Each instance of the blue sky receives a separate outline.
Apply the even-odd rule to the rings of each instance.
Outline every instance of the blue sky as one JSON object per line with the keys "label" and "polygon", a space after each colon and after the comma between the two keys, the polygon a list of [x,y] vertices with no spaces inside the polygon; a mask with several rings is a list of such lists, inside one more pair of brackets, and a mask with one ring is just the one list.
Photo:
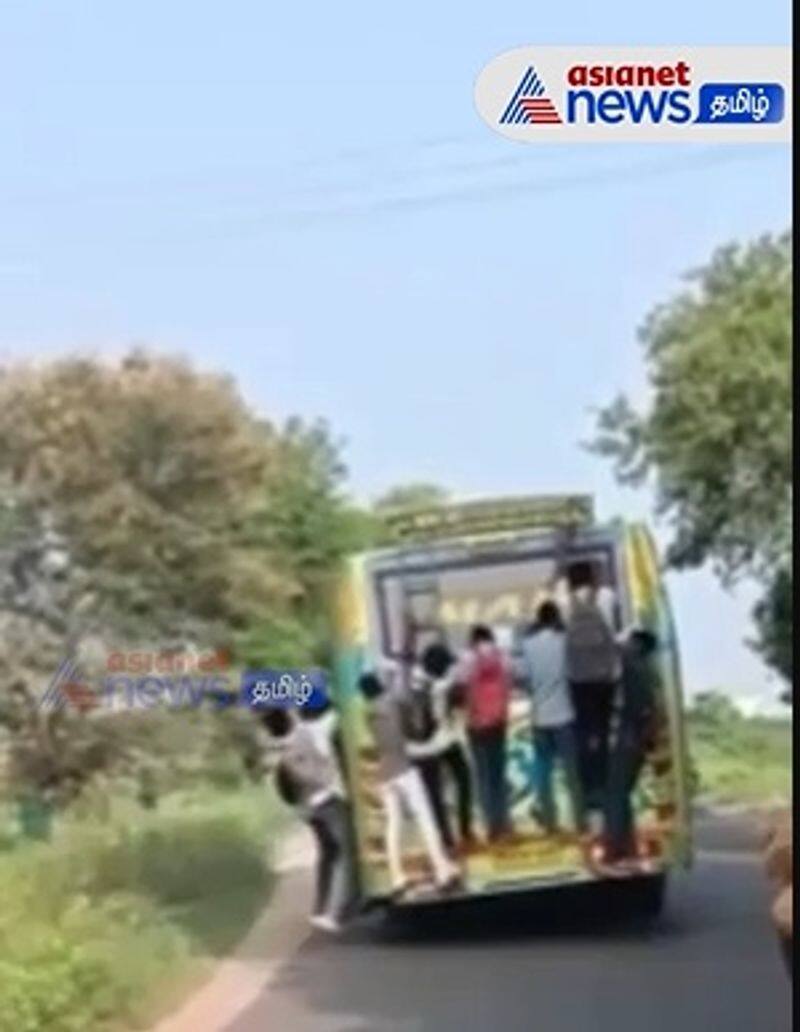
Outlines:
{"label": "blue sky", "polygon": [[[538,5],[508,0],[488,4],[318,5],[184,2],[100,5],[73,1],[3,4],[5,51],[0,71],[0,360],[78,350],[116,354],[134,341],[193,356],[199,364],[233,373],[251,404],[275,418],[294,413],[327,417],[344,440],[355,493],[368,498],[398,481],[431,479],[466,494],[590,489],[601,513],[649,514],[649,495],[619,490],[605,465],[579,448],[592,429],[591,409],[623,389],[644,398],[644,378],[635,333],[647,310],[679,289],[681,272],[704,261],[717,244],[787,227],[790,217],[790,154],[785,147],[619,146],[524,147],[492,134],[473,111],[472,84],[484,63],[504,49],[523,44],[781,44],[790,42],[790,4],[771,0],[755,6],[737,2]],[[728,595],[703,571],[671,578],[690,689],[726,685],[743,697],[770,697],[776,688],[743,643],[752,591]]]}

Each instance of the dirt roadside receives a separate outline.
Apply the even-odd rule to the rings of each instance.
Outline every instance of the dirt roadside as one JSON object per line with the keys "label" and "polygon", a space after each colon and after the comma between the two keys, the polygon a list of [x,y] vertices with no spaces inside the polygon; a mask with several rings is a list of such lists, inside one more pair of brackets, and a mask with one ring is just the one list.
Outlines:
{"label": "dirt roadside", "polygon": [[307,894],[308,871],[314,864],[313,844],[307,829],[301,825],[289,832],[280,849],[275,867],[278,883],[269,904],[233,953],[218,965],[208,980],[175,1011],[156,1024],[149,1032],[196,1032],[200,1029],[224,1029],[268,986],[286,955],[297,949],[310,932],[302,911],[298,912],[298,893]]}

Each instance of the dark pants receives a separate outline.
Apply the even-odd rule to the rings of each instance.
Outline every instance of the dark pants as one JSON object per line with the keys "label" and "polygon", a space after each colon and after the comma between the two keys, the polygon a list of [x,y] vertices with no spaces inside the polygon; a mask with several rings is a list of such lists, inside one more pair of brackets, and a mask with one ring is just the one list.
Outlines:
{"label": "dark pants", "polygon": [[444,775],[449,772],[456,786],[460,836],[462,840],[469,840],[472,836],[472,800],[471,777],[468,763],[461,745],[455,743],[445,751],[430,757],[414,759],[414,763],[422,777],[443,842],[447,848],[452,849],[455,844],[445,801],[443,782]]}
{"label": "dark pants", "polygon": [[606,860],[613,861],[636,855],[636,845],[635,826],[631,796],[645,759],[645,751],[642,732],[635,727],[622,726],[609,758],[608,778],[604,816],[606,847]]}
{"label": "dark pants", "polygon": [[312,811],[309,823],[317,841],[318,853],[315,899],[313,911],[314,915],[326,915],[342,921],[346,916],[354,897],[354,869],[348,805],[339,797],[333,797]]}
{"label": "dark pants", "polygon": [[563,769],[572,812],[573,825],[579,833],[585,829],[585,816],[582,790],[578,768],[578,751],[572,723],[559,726],[534,729],[534,769],[535,787],[542,824],[547,831],[552,833],[557,829],[558,823],[553,788],[553,774],[556,759],[561,762]]}
{"label": "dark pants", "polygon": [[575,713],[575,730],[577,741],[579,775],[586,807],[592,809],[603,808],[608,774],[609,736],[615,685],[608,683],[572,683],[571,691]]}
{"label": "dark pants", "polygon": [[464,747],[459,743],[453,743],[442,755],[443,766],[448,770],[456,786],[459,829],[462,841],[470,840],[473,836],[472,822],[473,818],[473,806],[471,773]]}
{"label": "dark pants", "polygon": [[510,831],[508,795],[505,773],[506,745],[506,725],[497,727],[477,730],[470,730],[469,735],[472,753],[475,765],[479,797],[488,834],[491,839]]}

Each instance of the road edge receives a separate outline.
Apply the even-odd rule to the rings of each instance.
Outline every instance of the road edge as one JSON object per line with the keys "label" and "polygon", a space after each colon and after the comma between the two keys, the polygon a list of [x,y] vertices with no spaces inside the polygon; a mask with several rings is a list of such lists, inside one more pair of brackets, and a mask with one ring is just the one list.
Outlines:
{"label": "road edge", "polygon": [[270,901],[232,953],[217,964],[207,980],[174,1011],[152,1026],[149,1032],[195,1032],[202,1028],[219,1032],[230,1024],[268,987],[287,957],[300,946],[309,933],[307,924],[299,918],[297,904],[298,888],[307,878],[309,869],[313,866],[313,848],[307,829],[301,825],[289,831],[282,843],[274,867],[278,881]]}

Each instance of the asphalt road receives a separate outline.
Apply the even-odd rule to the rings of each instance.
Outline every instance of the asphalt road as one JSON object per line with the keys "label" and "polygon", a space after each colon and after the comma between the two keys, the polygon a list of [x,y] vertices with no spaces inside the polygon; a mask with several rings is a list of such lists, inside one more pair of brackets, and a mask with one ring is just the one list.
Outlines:
{"label": "asphalt road", "polygon": [[[492,1032],[786,1032],[791,1026],[791,990],[768,919],[768,894],[757,855],[754,828],[740,819],[703,819],[697,826],[698,859],[691,873],[673,875],[663,916],[649,926],[630,916],[620,918],[615,901],[573,892],[555,897],[472,904],[448,912],[432,912],[426,920],[393,924],[374,915],[336,941],[312,932],[300,948],[282,962],[270,985],[224,1032],[449,1032],[453,1030]],[[302,876],[297,882],[298,905],[307,889]]]}

